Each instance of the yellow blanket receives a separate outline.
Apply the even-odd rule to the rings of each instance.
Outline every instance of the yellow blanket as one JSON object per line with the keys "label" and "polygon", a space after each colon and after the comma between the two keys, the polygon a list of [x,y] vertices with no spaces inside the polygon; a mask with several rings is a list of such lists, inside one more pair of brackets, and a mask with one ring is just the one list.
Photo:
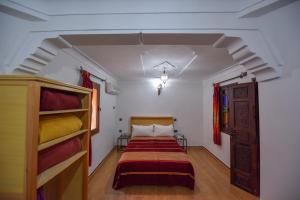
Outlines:
{"label": "yellow blanket", "polygon": [[62,115],[58,115],[42,116],[40,120],[39,129],[39,143],[43,143],[75,132],[81,129],[82,123],[80,119],[75,115],[71,114],[64,114]]}

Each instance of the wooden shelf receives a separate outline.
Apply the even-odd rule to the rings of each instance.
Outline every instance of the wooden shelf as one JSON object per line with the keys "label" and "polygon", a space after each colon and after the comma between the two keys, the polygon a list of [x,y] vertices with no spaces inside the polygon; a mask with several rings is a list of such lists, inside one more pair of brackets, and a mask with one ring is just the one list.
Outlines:
{"label": "wooden shelf", "polygon": [[[6,123],[0,123],[0,141],[5,145],[0,145],[0,153],[1,163],[5,165],[0,166],[1,170],[0,177],[0,185],[7,189],[10,193],[5,193],[5,199],[24,199],[37,200],[37,187],[44,186],[44,199],[62,199],[87,200],[88,184],[88,159],[90,127],[91,105],[91,89],[63,83],[34,76],[0,76],[0,92],[1,96],[0,100],[1,120]],[[40,122],[43,117],[51,117],[55,115],[75,114],[82,122],[81,130],[71,132],[70,134],[39,144],[39,132]],[[80,138],[81,149],[78,153],[38,174],[37,173],[37,167],[40,160],[38,156],[41,151],[44,151],[60,143],[76,137]],[[78,96],[81,103],[80,109],[60,109],[49,111],[40,111],[41,99],[41,91],[45,88],[50,88]],[[2,115],[2,109],[4,113],[11,113],[8,115]],[[55,156],[52,151],[52,156]]]}
{"label": "wooden shelf", "polygon": [[83,129],[85,130],[80,130],[71,134],[69,134],[65,136],[52,140],[48,142],[43,143],[38,145],[38,151],[40,151],[44,149],[48,148],[54,145],[69,139],[79,135],[83,134],[89,130],[87,129]]}
{"label": "wooden shelf", "polygon": [[35,188],[38,188],[45,184],[46,183],[57,175],[63,171],[71,165],[78,160],[88,152],[86,151],[81,151],[68,159],[46,170],[40,174],[38,175],[37,180],[37,187]]}
{"label": "wooden shelf", "polygon": [[68,110],[63,110],[47,111],[40,111],[39,114],[41,115],[45,115],[58,114],[65,113],[80,112],[84,112],[89,110],[87,109],[70,109]]}

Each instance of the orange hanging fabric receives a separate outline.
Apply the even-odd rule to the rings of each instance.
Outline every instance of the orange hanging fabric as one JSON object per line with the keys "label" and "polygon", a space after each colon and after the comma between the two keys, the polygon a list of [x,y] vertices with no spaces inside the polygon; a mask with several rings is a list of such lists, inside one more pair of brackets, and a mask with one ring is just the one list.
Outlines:
{"label": "orange hanging fabric", "polygon": [[213,139],[215,144],[220,145],[221,145],[220,125],[219,112],[220,103],[219,92],[219,85],[220,84],[216,83],[212,86],[214,87],[213,102]]}
{"label": "orange hanging fabric", "polygon": [[[93,89],[93,84],[91,80],[90,79],[90,73],[84,70],[81,70],[82,82],[82,86],[88,88]],[[91,166],[92,160],[92,149],[91,136],[90,134],[89,141],[89,166]]]}

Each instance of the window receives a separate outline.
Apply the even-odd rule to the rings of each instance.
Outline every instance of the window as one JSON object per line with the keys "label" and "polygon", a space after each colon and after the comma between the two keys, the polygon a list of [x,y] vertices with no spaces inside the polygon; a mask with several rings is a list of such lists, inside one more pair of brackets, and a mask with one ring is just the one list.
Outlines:
{"label": "window", "polygon": [[99,131],[99,126],[100,104],[100,85],[96,83],[93,83],[92,101],[92,106],[91,123],[91,133],[94,134],[98,133]]}
{"label": "window", "polygon": [[229,128],[229,93],[229,88],[227,87],[220,87],[220,121],[220,130],[225,133],[228,132]]}
{"label": "window", "polygon": [[226,86],[221,86],[219,91],[220,93],[219,98],[220,96],[220,101],[219,99],[220,105],[220,117],[219,115],[220,121],[219,119],[220,125],[220,131],[222,131],[224,133],[230,133],[232,129],[232,123],[230,120],[230,102],[232,97],[231,96],[232,90],[232,86],[236,85],[236,83],[232,83],[234,84],[224,85]]}

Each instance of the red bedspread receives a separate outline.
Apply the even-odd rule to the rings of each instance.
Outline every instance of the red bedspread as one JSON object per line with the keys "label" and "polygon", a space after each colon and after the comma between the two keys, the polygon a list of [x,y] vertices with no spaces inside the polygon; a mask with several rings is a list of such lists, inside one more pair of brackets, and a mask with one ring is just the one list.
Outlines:
{"label": "red bedspread", "polygon": [[117,189],[131,185],[166,185],[170,186],[175,185],[184,186],[193,189],[194,187],[194,172],[192,164],[189,160],[188,155],[184,153],[181,147],[177,143],[175,139],[171,137],[159,137],[151,138],[140,137],[131,139],[127,147],[119,160],[116,171],[113,184],[113,188]]}

